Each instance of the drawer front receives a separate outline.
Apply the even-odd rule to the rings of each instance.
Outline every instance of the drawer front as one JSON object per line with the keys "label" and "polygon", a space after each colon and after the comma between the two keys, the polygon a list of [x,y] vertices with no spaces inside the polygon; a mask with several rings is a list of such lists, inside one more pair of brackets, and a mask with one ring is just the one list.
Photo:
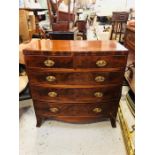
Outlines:
{"label": "drawer front", "polygon": [[55,103],[40,102],[36,104],[36,103],[34,104],[35,108],[35,109],[40,115],[43,114],[43,115],[45,114],[53,116],[93,116],[106,115],[108,116],[112,110],[117,109],[118,104],[110,103],[98,103],[80,104],[59,104]]}
{"label": "drawer front", "polygon": [[126,63],[126,61],[127,57],[125,56],[76,56],[75,63],[74,63],[76,68],[110,68],[125,67]]}
{"label": "drawer front", "polygon": [[110,100],[120,98],[121,92],[121,87],[119,86],[100,87],[86,88],[53,88],[47,87],[33,86],[31,89],[32,97],[37,100],[47,101],[51,102],[64,103],[67,101],[68,103],[72,103],[76,102],[76,101],[80,103],[95,102],[101,102],[105,100]]}
{"label": "drawer front", "polygon": [[28,72],[30,79],[31,83],[53,84],[59,84],[66,85],[64,84],[75,85],[89,85],[114,84],[118,84],[122,83],[123,77],[123,72],[96,72],[98,71],[92,72],[60,72],[44,71],[40,72],[38,71],[32,70]]}
{"label": "drawer front", "polygon": [[26,55],[25,60],[27,67],[34,67],[49,68],[72,68],[73,66],[73,58],[70,56],[55,56],[49,57],[51,56],[47,57],[49,56],[27,56]]}

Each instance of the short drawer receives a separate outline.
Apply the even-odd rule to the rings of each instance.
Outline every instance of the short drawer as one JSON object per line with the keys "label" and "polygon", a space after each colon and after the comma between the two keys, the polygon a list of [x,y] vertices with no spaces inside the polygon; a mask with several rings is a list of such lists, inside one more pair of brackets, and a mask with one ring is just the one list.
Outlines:
{"label": "short drawer", "polygon": [[71,104],[61,104],[45,102],[36,102],[34,103],[35,109],[40,115],[63,116],[93,116],[106,115],[108,116],[113,109],[116,109],[117,104],[111,103],[98,103],[80,104],[75,104],[77,103]]}
{"label": "short drawer", "polygon": [[27,67],[34,67],[49,68],[72,68],[73,66],[73,60],[72,56],[51,56],[53,57],[49,56],[25,56],[25,60]]}
{"label": "short drawer", "polygon": [[127,56],[76,56],[75,62],[74,63],[76,68],[121,68],[125,67],[126,63]]}
{"label": "short drawer", "polygon": [[121,86],[114,86],[98,87],[94,87],[94,85],[91,89],[91,87],[87,88],[52,88],[48,87],[33,86],[31,89],[32,97],[37,100],[47,101],[51,102],[64,103],[67,101],[67,103],[77,102],[81,103],[90,102],[101,102],[105,100],[110,100],[120,98],[121,94]]}
{"label": "short drawer", "polygon": [[57,85],[55,84],[59,84],[66,85],[64,84],[75,85],[93,85],[110,84],[118,84],[122,83],[123,77],[124,77],[124,73],[119,71],[113,72],[104,71],[102,72],[97,71],[87,72],[63,72],[45,71],[47,70],[41,71],[29,70],[28,73],[29,77],[31,83],[48,84]]}

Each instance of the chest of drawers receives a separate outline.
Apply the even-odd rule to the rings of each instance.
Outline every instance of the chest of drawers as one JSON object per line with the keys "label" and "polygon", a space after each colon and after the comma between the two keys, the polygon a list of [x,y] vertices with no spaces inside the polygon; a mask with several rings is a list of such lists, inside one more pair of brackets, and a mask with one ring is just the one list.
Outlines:
{"label": "chest of drawers", "polygon": [[124,72],[126,65],[128,52],[126,48],[114,41],[88,41],[46,40],[36,40],[29,44],[28,48],[24,50],[24,55],[31,93],[33,101],[37,122],[37,128],[41,125],[42,121],[47,118],[74,123],[87,123],[101,121],[106,119],[110,119],[113,128],[116,126],[116,118],[119,102],[121,95],[121,91],[124,74]]}

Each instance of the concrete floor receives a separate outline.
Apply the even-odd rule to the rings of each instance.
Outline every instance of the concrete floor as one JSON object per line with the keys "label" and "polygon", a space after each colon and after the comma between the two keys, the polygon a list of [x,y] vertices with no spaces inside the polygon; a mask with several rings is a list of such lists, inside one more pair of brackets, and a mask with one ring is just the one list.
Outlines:
{"label": "concrete floor", "polygon": [[20,105],[24,105],[27,107],[20,107],[20,130],[20,149],[19,151],[20,155],[126,155],[126,151],[121,131],[119,123],[117,121],[117,128],[112,128],[110,122],[111,121],[105,121],[97,123],[87,124],[72,124],[49,120],[44,122],[40,128],[35,128],[36,122],[34,111],[32,104],[32,100],[26,100],[21,102],[20,101]]}

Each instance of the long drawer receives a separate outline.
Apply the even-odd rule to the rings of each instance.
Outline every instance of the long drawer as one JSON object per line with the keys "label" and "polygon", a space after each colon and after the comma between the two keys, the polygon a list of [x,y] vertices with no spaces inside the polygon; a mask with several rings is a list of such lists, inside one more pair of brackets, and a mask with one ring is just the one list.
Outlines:
{"label": "long drawer", "polygon": [[36,83],[43,84],[50,84],[55,85],[59,84],[66,85],[64,84],[75,85],[95,85],[114,84],[118,84],[122,83],[123,77],[123,73],[119,71],[115,72],[101,71],[103,72],[94,71],[88,72],[90,71],[80,72],[71,72],[53,71],[49,71],[44,69],[43,71],[37,71],[32,69],[28,71],[30,82],[33,83],[38,84]]}
{"label": "long drawer", "polygon": [[51,86],[53,87],[47,86],[48,87],[42,86],[32,86],[31,89],[32,96],[35,100],[39,100],[52,102],[63,103],[72,103],[77,102],[81,103],[90,102],[101,102],[103,101],[115,99],[120,97],[121,93],[121,86],[117,86],[104,86],[96,87],[80,88],[75,87],[69,88],[69,86],[65,87],[58,87],[60,88],[55,87]]}
{"label": "long drawer", "polygon": [[106,116],[110,115],[110,111],[114,110],[114,108],[118,106],[115,101],[112,103],[105,103],[107,102],[98,103],[80,104],[75,103],[73,104],[62,104],[46,102],[34,102],[35,110],[36,108],[37,112],[44,115],[45,114],[53,116],[58,116],[56,115],[63,116],[91,116],[108,115]]}

